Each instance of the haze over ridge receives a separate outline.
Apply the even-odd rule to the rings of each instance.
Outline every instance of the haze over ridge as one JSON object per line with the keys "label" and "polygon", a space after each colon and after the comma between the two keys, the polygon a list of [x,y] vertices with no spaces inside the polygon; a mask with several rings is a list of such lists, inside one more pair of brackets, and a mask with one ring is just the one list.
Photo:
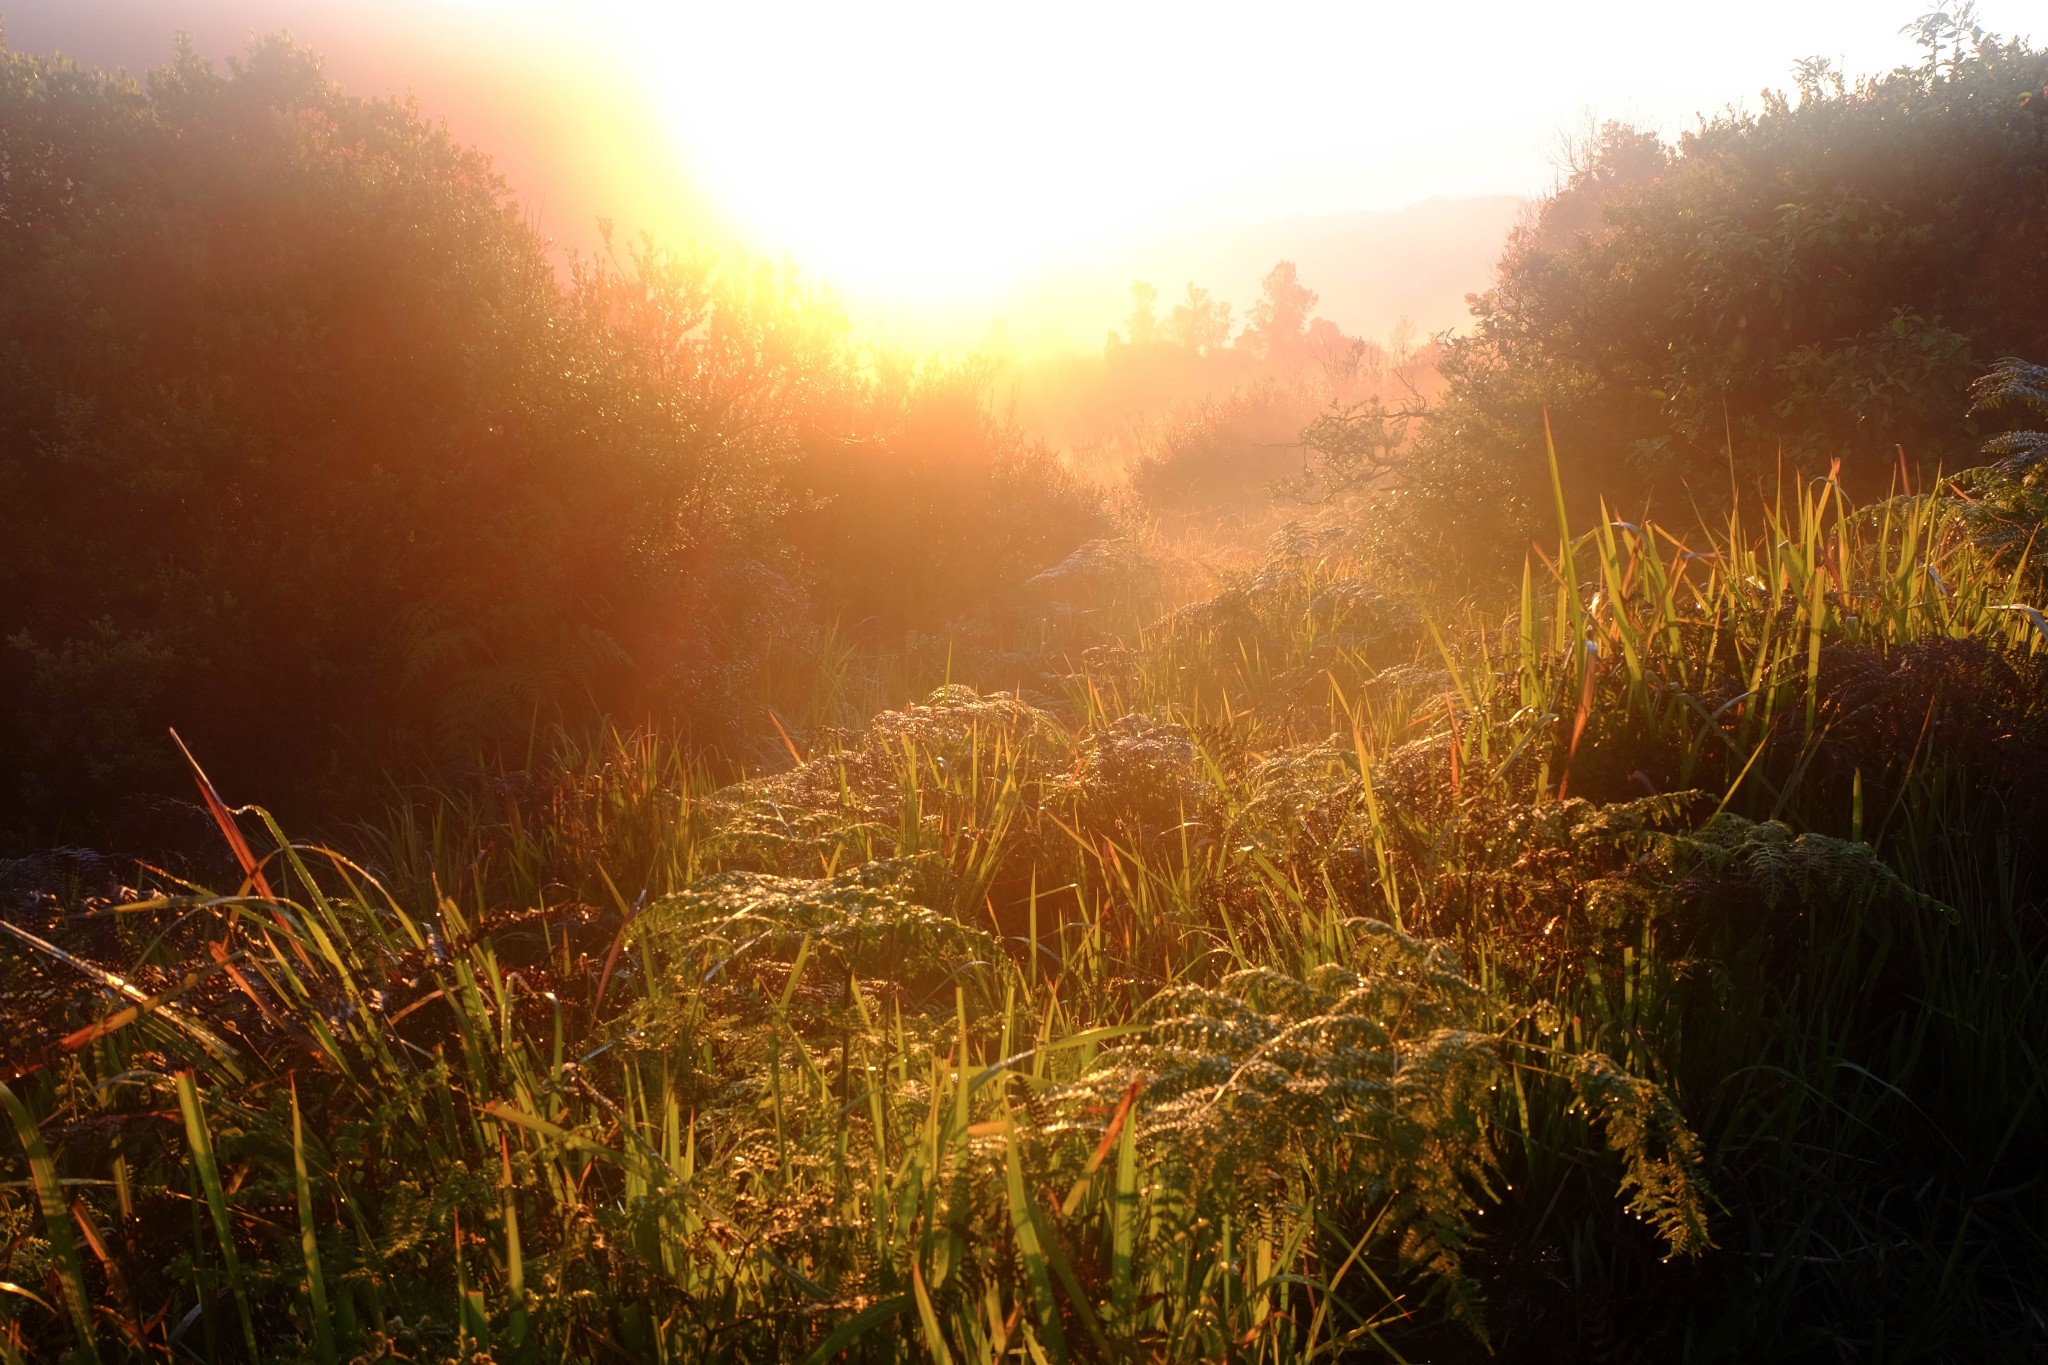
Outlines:
{"label": "haze over ridge", "polygon": [[257,33],[286,30],[324,55],[330,75],[356,93],[407,95],[496,159],[533,223],[569,250],[598,250],[600,216],[664,242],[746,247],[833,286],[862,334],[914,346],[1094,346],[1128,307],[1131,279],[1146,279],[1170,302],[1191,280],[1242,312],[1273,260],[1295,259],[1327,318],[1357,335],[1379,336],[1403,316],[1427,333],[1463,321],[1463,294],[1484,286],[1515,203],[1553,184],[1555,132],[1583,113],[1562,94],[1670,134],[1742,90],[1787,83],[1782,51],[1834,52],[1846,70],[1876,70],[1911,56],[1896,17],[1833,1],[1789,8],[1739,0],[1649,64],[1629,57],[1658,46],[1668,22],[1595,0],[1552,17],[1470,0],[1435,15],[1370,15],[1290,0],[1252,24],[1133,3],[1069,12],[1057,5],[1009,23],[905,2],[848,13],[794,1],[758,7],[496,0],[4,0],[0,12],[11,45],[138,73],[169,60],[175,30],[220,65]]}

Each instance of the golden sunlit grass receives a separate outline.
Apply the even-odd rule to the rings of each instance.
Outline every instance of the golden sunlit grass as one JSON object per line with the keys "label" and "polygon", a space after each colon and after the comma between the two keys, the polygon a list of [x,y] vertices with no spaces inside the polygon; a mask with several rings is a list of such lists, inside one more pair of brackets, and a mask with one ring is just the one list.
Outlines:
{"label": "golden sunlit grass", "polygon": [[[1581,1295],[1709,1249],[1737,1196],[1755,1213],[1838,1196],[1794,1245],[1887,1243],[1891,1284],[1986,1275],[2020,1232],[1994,1211],[1936,1207],[1931,1230],[1873,1221],[1894,1144],[1920,1149],[1911,1094],[1952,1107],[2025,1093],[2006,1131],[2038,1133],[2043,1102],[1973,1037],[2037,1035],[2048,992],[2038,961],[2005,958],[2020,913],[1942,754],[1873,751],[1849,808],[1813,764],[1841,711],[1837,660],[1944,650],[2036,668],[2045,646],[2012,598],[2026,571],[1986,564],[1934,496],[1855,510],[1825,481],[1707,543],[1619,522],[1562,538],[1508,617],[1390,594],[1385,572],[1332,544],[1285,547],[1232,591],[1089,655],[1061,704],[948,687],[857,730],[784,735],[795,767],[723,787],[673,749],[633,739],[560,755],[554,785],[427,795],[363,833],[364,861],[291,842],[266,816],[252,848],[216,804],[246,873],[231,895],[182,886],[110,911],[143,982],[186,978],[15,1071],[4,1094],[31,1168],[0,1208],[65,1307],[11,1285],[0,1341],[12,1361],[72,1334],[209,1359],[382,1350],[417,1358],[1154,1359],[1408,1357],[1453,1339],[1519,1341],[1514,1298],[1488,1305],[1526,1235],[1555,1216],[1582,1230],[1634,1213],[1616,1261],[1569,1270]],[[1988,1180],[2005,1149],[1943,1156],[1936,1182]],[[1795,1139],[1816,1155],[1803,1173],[1757,1165],[1749,1153]],[[1610,786],[1632,764],[1675,787],[1619,800]],[[1891,1055],[1882,1088],[1857,1082],[1871,1048]],[[14,979],[69,971],[31,952]],[[1893,819],[1940,806],[1940,833]]]}

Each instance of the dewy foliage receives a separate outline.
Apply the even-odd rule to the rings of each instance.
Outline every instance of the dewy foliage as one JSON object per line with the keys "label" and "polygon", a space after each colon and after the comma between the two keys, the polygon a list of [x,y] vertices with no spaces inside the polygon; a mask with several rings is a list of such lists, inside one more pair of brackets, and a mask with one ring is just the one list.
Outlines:
{"label": "dewy foliage", "polygon": [[1206,1359],[1539,1354],[1543,1341],[1634,1339],[1660,1355],[1753,1359],[1880,1325],[1895,1340],[2024,1344],[2026,1277],[2044,1263],[2028,1156],[2048,1135],[2033,1068],[2048,1019],[2037,954],[2040,852],[2020,837],[2038,811],[2042,640],[2021,596],[2031,571],[1943,531],[1952,494],[1855,508],[1823,480],[1694,549],[1648,524],[1564,533],[1511,612],[1436,615],[1336,532],[1291,531],[1224,593],[1076,660],[1059,696],[988,695],[954,684],[857,729],[791,732],[784,771],[720,787],[644,743],[567,756],[561,782],[395,810],[366,866],[267,831],[233,895],[171,885],[77,926],[46,916],[10,934],[7,991],[40,1021],[13,1067],[25,1185],[2,1185],[8,1350],[48,1353],[82,1331],[106,1351],[236,1357],[245,1313],[266,1356],[431,1358]]}
{"label": "dewy foliage", "polygon": [[[1958,529],[2002,564],[2011,564],[2031,551],[2040,526],[2048,520],[2048,430],[2018,428],[1989,436],[1980,450],[1987,463],[1961,472],[1953,482],[1968,495],[1951,508],[1951,519]],[[2003,357],[1971,387],[1971,415],[1997,422],[2038,422],[2048,427],[2048,368],[2013,357]]]}

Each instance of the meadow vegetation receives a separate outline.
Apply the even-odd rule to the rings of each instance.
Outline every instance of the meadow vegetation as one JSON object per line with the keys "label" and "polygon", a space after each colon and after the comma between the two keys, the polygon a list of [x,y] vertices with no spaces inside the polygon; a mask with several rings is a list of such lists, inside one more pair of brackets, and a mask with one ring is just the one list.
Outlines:
{"label": "meadow vegetation", "polygon": [[[1943,60],[1850,87],[1808,69],[1801,93],[1667,147],[1614,129],[1508,250],[1472,335],[1441,344],[1441,393],[1401,353],[1269,373],[1274,348],[1310,344],[1309,302],[1281,329],[1119,338],[1102,363],[1247,367],[1106,490],[993,414],[985,371],[862,355],[827,308],[784,277],[640,250],[559,267],[509,210],[487,167],[401,107],[342,96],[296,48],[265,42],[226,77],[189,57],[142,89],[11,53],[0,58],[1,486],[41,499],[6,553],[11,859],[0,864],[0,1361],[75,1360],[2026,1360],[2048,1347],[2048,934],[2048,583],[2040,564],[2048,415],[2048,340],[2000,286],[2047,272],[2048,58],[2021,44],[1944,30]],[[1232,428],[1286,383],[1309,406],[1271,441]],[[1937,210],[1996,246],[1999,275],[1928,226]],[[1771,326],[1738,318],[1772,288]]]}

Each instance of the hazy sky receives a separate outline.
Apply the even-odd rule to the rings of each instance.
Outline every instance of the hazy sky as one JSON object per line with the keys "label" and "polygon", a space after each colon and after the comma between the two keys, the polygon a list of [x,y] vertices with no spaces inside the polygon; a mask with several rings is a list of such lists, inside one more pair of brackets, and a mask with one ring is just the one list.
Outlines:
{"label": "hazy sky", "polygon": [[[1541,4],[1446,0],[1435,3],[1065,3],[851,3],[499,0],[0,0],[11,44],[33,51],[59,45],[86,61],[144,66],[167,55],[173,29],[190,29],[208,55],[224,56],[251,30],[286,27],[331,55],[330,70],[353,89],[414,89],[461,134],[492,149],[542,208],[549,226],[574,238],[597,212],[672,234],[725,224],[762,249],[789,253],[854,294],[954,305],[1001,297],[1026,281],[1137,237],[1297,215],[1398,207],[1434,196],[1540,192],[1553,181],[1559,134],[1595,117],[1623,117],[1673,133],[1731,102],[1754,106],[1759,88],[1787,86],[1795,58],[1828,55],[1852,73],[1887,69],[1915,55],[1898,31],[1928,0],[1729,0],[1685,6],[1614,0]],[[2011,0],[1983,0],[1982,22],[2010,34],[2038,10]]]}
{"label": "hazy sky", "polygon": [[1785,78],[1796,56],[1839,55],[1852,70],[1893,66],[1911,53],[1897,32],[1912,6],[1743,0],[1684,6],[1614,0],[1573,3],[1364,3],[1150,4],[1060,3],[687,7],[672,20],[619,0],[608,23],[637,36],[636,61],[706,185],[748,223],[848,269],[896,276],[907,287],[975,278],[985,258],[1026,259],[1172,225],[1404,205],[1430,196],[1537,191],[1549,184],[1556,135],[1586,114],[1635,116],[1670,130]]}

